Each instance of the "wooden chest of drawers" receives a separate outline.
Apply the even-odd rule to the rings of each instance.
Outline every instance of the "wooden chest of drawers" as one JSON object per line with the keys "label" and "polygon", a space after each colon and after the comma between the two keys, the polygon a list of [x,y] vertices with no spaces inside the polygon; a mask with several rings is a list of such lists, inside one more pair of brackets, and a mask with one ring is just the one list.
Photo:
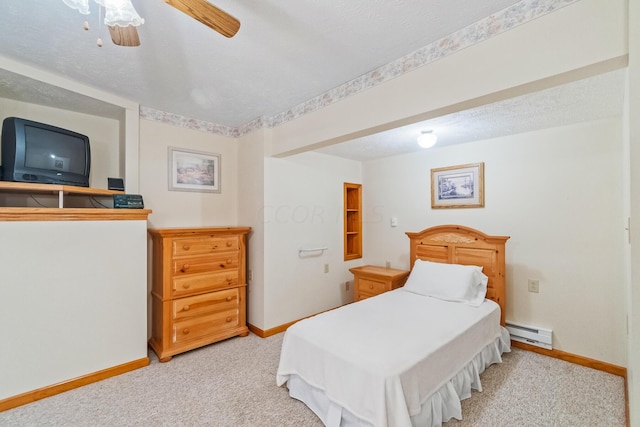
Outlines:
{"label": "wooden chest of drawers", "polygon": [[409,274],[409,271],[368,265],[349,269],[354,275],[354,302],[377,295],[403,286]]}
{"label": "wooden chest of drawers", "polygon": [[249,335],[246,323],[246,234],[250,231],[250,227],[229,227],[225,228],[181,228],[149,230],[153,246],[152,253],[153,275],[151,296],[152,302],[152,335],[149,343],[162,362],[168,361],[176,354],[231,337]]}

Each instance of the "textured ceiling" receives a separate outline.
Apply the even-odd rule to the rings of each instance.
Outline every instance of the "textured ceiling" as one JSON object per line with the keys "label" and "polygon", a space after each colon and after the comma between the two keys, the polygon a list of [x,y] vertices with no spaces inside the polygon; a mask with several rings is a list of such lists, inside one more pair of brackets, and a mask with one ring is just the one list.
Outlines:
{"label": "textured ceiling", "polygon": [[621,116],[623,112],[624,93],[626,70],[619,70],[556,87],[475,108],[464,110],[425,121],[328,147],[316,150],[323,153],[356,160],[364,161],[425,150],[417,145],[417,137],[424,130],[431,130],[439,136],[436,148],[451,145],[493,138],[554,127]]}
{"label": "textured ceiling", "polygon": [[[399,60],[458,32],[472,43],[483,39],[472,25],[483,20],[495,28],[500,20],[486,20],[490,15],[499,16],[505,31],[513,24],[570,4],[576,0],[339,0],[217,0],[213,3],[241,20],[241,29],[234,38],[227,39],[159,0],[131,0],[146,23],[138,29],[142,45],[135,48],[118,47],[110,43],[108,29],[99,24],[98,6],[91,0],[92,15],[84,16],[69,8],[60,0],[1,0],[0,5],[0,96],[114,118],[122,114],[121,108],[8,71],[2,67],[2,57],[79,82],[140,104],[143,109],[174,114],[187,119],[213,123],[234,131],[259,119],[285,116],[298,107],[307,108],[309,101]],[[454,114],[319,150],[326,153],[361,160],[376,158],[415,150],[415,137],[424,127],[434,129],[440,134],[439,146],[498,136],[578,121],[621,115],[623,78],[622,71],[542,92]],[[82,24],[87,19],[92,30],[84,32]],[[97,37],[104,39],[103,48],[96,45]]]}
{"label": "textured ceiling", "polygon": [[123,112],[121,107],[56,86],[18,74],[0,68],[0,97],[52,107],[59,108],[104,117],[116,119],[121,118]]}
{"label": "textured ceiling", "polygon": [[[100,25],[98,9],[94,1],[90,1],[92,13],[86,17],[71,9],[60,0],[1,0],[0,5],[0,54],[107,91],[150,108],[230,126],[240,126],[259,117],[275,115],[415,50],[515,3],[517,0],[394,0],[217,0],[212,2],[239,19],[242,25],[237,35],[229,40],[160,0],[133,0],[133,4],[146,22],[138,30],[142,45],[135,48],[118,47],[110,43],[108,29]],[[103,48],[96,47],[97,36],[105,40]],[[89,21],[91,31],[82,30],[83,20]]]}

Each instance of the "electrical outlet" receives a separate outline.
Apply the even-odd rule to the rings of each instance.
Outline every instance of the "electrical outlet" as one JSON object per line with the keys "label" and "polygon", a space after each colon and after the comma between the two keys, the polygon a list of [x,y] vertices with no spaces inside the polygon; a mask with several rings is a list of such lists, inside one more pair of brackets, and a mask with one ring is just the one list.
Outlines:
{"label": "electrical outlet", "polygon": [[324,273],[328,273],[329,271],[329,264],[324,264]]}
{"label": "electrical outlet", "polygon": [[528,291],[534,293],[539,293],[539,280],[535,279],[528,279]]}
{"label": "electrical outlet", "polygon": [[385,263],[386,268],[391,268],[391,263],[390,261],[386,261],[386,265]]}
{"label": "electrical outlet", "polygon": [[253,279],[252,270],[253,269],[249,269],[248,272],[248,280],[251,281]]}
{"label": "electrical outlet", "polygon": [[345,283],[345,291],[349,291],[350,289],[350,283],[351,282],[347,281]]}

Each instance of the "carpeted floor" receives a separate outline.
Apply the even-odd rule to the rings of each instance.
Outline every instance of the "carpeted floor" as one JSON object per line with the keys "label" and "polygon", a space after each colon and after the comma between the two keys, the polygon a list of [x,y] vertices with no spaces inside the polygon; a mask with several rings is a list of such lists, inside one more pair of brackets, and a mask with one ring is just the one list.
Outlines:
{"label": "carpeted floor", "polygon": [[[278,388],[274,383],[283,333],[264,339],[251,334],[245,338],[234,338],[177,356],[167,363],[160,363],[150,351],[151,364],[147,367],[0,413],[0,426],[228,426],[239,427],[322,426],[321,422],[304,404],[289,397],[286,388]],[[608,426],[625,426],[624,380],[619,377],[525,351],[515,349],[503,357],[503,363],[489,367],[481,376],[483,393],[474,392],[471,398],[463,401],[463,421],[451,420],[444,427],[479,426]]]}

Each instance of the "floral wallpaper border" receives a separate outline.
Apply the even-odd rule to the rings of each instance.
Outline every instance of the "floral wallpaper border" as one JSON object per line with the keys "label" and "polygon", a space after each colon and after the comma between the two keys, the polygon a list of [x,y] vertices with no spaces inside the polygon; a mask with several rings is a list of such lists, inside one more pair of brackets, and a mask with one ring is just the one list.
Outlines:
{"label": "floral wallpaper border", "polygon": [[508,8],[474,23],[448,36],[436,41],[394,61],[339,86],[271,117],[261,117],[237,128],[187,117],[142,106],[140,108],[140,118],[156,121],[181,127],[237,138],[264,127],[274,127],[323,108],[336,102],[397,77],[487,39],[581,0],[523,0]]}

